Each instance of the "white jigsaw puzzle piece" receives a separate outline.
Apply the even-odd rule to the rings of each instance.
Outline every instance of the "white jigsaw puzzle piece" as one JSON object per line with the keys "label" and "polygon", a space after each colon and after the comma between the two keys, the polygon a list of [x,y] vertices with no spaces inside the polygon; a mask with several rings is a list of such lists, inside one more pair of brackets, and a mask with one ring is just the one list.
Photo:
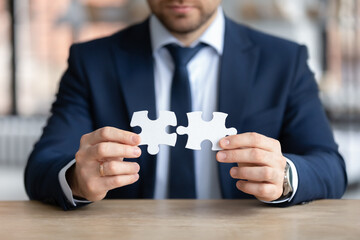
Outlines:
{"label": "white jigsaw puzzle piece", "polygon": [[201,150],[201,144],[204,140],[208,140],[212,142],[212,150],[214,151],[223,150],[219,145],[220,139],[228,135],[233,135],[237,134],[237,130],[234,128],[226,128],[225,123],[228,114],[219,112],[214,112],[212,121],[204,121],[202,118],[202,112],[193,112],[187,113],[188,121],[188,127],[180,126],[177,129],[177,133],[181,135],[188,134],[188,140],[185,148],[196,150]]}
{"label": "white jigsaw puzzle piece", "polygon": [[175,145],[177,138],[177,133],[168,134],[166,131],[166,127],[170,125],[171,126],[177,126],[177,121],[176,116],[174,112],[166,111],[161,111],[157,120],[152,120],[148,118],[148,111],[140,111],[138,112],[134,112],[132,118],[130,125],[132,127],[139,126],[142,130],[140,134],[141,139],[141,143],[138,145],[148,145],[148,153],[152,155],[156,155],[159,151],[159,145],[162,144],[173,146]]}

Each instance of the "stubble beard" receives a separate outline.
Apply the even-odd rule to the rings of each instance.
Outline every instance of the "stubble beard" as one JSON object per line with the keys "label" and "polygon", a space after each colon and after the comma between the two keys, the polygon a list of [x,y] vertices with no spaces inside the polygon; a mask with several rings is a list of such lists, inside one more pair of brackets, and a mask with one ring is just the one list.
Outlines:
{"label": "stubble beard", "polygon": [[187,15],[185,14],[180,14],[175,17],[171,18],[173,19],[169,19],[163,14],[158,14],[157,17],[164,26],[171,32],[177,34],[188,34],[194,32],[199,29],[205,24],[209,21],[209,20],[214,14],[217,9],[215,9],[215,10],[209,13],[205,14],[201,14],[199,19],[197,21],[196,19],[193,21],[184,26],[180,26],[176,21],[186,21]]}

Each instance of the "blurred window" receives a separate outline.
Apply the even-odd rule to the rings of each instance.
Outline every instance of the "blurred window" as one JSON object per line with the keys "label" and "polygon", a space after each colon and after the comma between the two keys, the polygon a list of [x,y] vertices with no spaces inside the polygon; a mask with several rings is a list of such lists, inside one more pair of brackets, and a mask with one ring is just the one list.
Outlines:
{"label": "blurred window", "polygon": [[10,97],[10,70],[11,66],[10,62],[11,56],[10,49],[10,17],[8,9],[7,2],[5,1],[0,1],[0,115],[2,115],[10,113],[10,106],[11,102]]}
{"label": "blurred window", "polygon": [[[51,104],[54,100],[60,78],[66,68],[69,48],[72,43],[89,40],[111,34],[125,27],[130,23],[145,18],[148,12],[145,1],[109,0],[63,0],[59,1],[37,0],[13,0],[15,3],[16,35],[16,57],[17,107],[19,115],[43,115],[48,114]],[[0,2],[0,11],[7,13],[1,14],[0,23],[0,49],[5,49],[0,57],[1,70],[5,68],[5,74],[0,75],[1,93],[0,114],[4,114],[9,112],[9,74],[9,67],[7,61],[9,53],[8,34],[2,34],[7,31],[9,22],[7,19],[8,11],[3,7],[8,0]]]}

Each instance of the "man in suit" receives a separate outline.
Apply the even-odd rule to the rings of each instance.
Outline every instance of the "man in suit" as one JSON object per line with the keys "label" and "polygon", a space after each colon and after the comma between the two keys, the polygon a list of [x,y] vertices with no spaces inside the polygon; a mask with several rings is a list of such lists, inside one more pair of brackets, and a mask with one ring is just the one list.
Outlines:
{"label": "man in suit", "polygon": [[[219,0],[147,0],[153,15],[144,22],[130,27],[109,37],[75,45],[70,48],[69,66],[61,81],[57,98],[52,107],[52,114],[39,141],[30,156],[25,173],[26,190],[31,199],[55,203],[68,210],[105,198],[256,198],[267,203],[282,206],[287,206],[322,198],[340,198],[345,190],[347,182],[344,162],[338,151],[320,101],[314,77],[307,65],[306,47],[264,34],[235,23],[223,15]],[[210,120],[214,111],[228,112],[227,126],[236,127],[239,134],[222,138],[219,145],[224,149],[216,153],[211,151],[211,146],[204,144],[202,150],[193,152],[184,148],[185,141],[180,135],[175,147],[161,146],[160,153],[156,156],[149,155],[143,148],[139,148],[140,138],[129,125],[132,113],[147,109],[153,120],[161,109],[175,111],[180,122],[184,122],[185,112],[202,111],[205,119]]]}

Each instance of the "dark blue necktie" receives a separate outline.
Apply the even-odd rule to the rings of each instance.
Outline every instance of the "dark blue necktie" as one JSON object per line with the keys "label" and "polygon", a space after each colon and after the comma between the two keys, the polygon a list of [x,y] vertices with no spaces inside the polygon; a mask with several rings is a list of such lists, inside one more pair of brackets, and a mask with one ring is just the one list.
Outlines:
{"label": "dark blue necktie", "polygon": [[[198,51],[206,45],[200,44],[192,48],[184,48],[174,44],[171,44],[166,46],[173,60],[175,67],[172,83],[171,92],[171,111],[174,111],[177,117],[178,126],[188,126],[187,113],[192,111],[191,94],[189,79],[189,75],[187,69],[187,65],[191,59],[195,56]],[[192,150],[184,148],[188,138],[184,135],[178,135],[175,147],[170,149],[169,176],[168,198],[196,198],[195,179],[194,154]]]}

